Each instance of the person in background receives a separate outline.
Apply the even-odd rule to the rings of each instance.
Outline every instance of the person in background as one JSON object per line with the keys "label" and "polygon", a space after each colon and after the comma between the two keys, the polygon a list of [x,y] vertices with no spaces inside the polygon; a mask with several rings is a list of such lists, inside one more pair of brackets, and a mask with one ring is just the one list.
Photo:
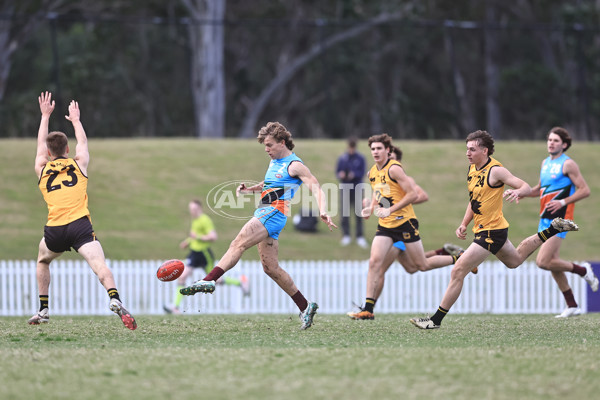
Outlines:
{"label": "person in background", "polygon": [[[542,231],[550,226],[552,219],[558,217],[572,220],[574,214],[575,202],[590,196],[590,190],[576,162],[564,153],[571,147],[572,140],[568,131],[561,127],[554,127],[548,132],[546,145],[549,156],[541,163],[540,181],[533,187],[530,197],[540,197],[540,219],[538,230]],[[581,265],[561,259],[559,255],[561,245],[568,232],[561,232],[544,242],[540,248],[535,262],[540,268],[550,271],[565,299],[567,306],[563,312],[555,317],[564,318],[580,315],[581,311],[576,301],[566,276],[565,272],[576,274],[583,278],[595,293],[598,289],[599,282],[588,262],[582,263]]]}
{"label": "person in background", "polygon": [[[180,314],[180,306],[183,296],[179,291],[186,286],[187,279],[192,275],[195,268],[202,268],[207,274],[214,268],[214,256],[210,246],[213,242],[217,240],[217,234],[213,222],[208,215],[203,212],[201,200],[195,199],[188,203],[189,212],[192,219],[189,235],[180,244],[181,249],[189,248],[189,253],[186,260],[184,272],[177,280],[177,286],[174,301],[172,306],[163,306],[164,310],[168,313]],[[231,277],[224,277],[216,283],[231,285],[240,287],[244,296],[249,296],[250,292],[248,279],[244,274],[239,279]]]}
{"label": "person in background", "polygon": [[338,158],[336,168],[336,175],[340,183],[340,206],[341,224],[343,235],[341,242],[341,246],[347,246],[352,242],[350,224],[351,215],[355,215],[355,231],[356,243],[362,248],[367,248],[368,244],[363,235],[363,224],[359,209],[357,209],[362,203],[363,192],[360,184],[362,183],[366,168],[366,162],[364,156],[356,150],[357,142],[356,138],[350,138],[347,143],[348,145],[347,151]]}

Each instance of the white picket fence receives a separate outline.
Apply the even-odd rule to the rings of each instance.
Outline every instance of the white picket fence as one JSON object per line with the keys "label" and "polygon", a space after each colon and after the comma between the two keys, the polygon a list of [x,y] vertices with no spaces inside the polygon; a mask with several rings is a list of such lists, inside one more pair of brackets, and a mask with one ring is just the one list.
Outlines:
{"label": "white picket fence", "polygon": [[[497,261],[489,261],[480,266],[478,275],[469,274],[465,281],[461,297],[452,309],[452,313],[560,313],[566,305],[549,272],[537,268],[533,262],[527,262],[515,270],[509,270]],[[346,312],[352,309],[352,302],[360,303],[364,302],[368,261],[281,261],[282,268],[288,271],[303,294],[310,300],[319,303],[319,312],[333,314]],[[298,313],[294,303],[263,271],[259,261],[242,261],[226,275],[235,277],[245,274],[250,280],[251,296],[243,297],[240,288],[220,284],[213,295],[201,294],[184,298],[181,309],[187,314],[268,313]],[[50,308],[53,315],[108,315],[108,295],[84,260],[56,260],[51,264]],[[450,276],[450,267],[412,275],[408,274],[396,263],[386,274],[384,291],[377,304],[377,313],[431,313],[436,310],[448,284]],[[160,282],[155,274],[161,260],[120,261],[109,260],[123,302],[133,314],[164,314],[163,306],[172,303],[176,288],[176,282]],[[0,316],[29,316],[39,307],[35,273],[36,261],[0,261]],[[587,311],[587,285],[579,276],[567,274],[577,301],[582,310]],[[203,271],[198,270],[194,279],[203,278]]]}

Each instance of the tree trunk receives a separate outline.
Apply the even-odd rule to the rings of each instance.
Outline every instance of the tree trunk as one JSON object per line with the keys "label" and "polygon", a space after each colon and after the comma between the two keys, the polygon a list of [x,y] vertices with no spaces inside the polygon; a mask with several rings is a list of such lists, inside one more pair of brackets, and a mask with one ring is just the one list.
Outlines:
{"label": "tree trunk", "polygon": [[452,28],[445,28],[444,40],[445,50],[450,61],[454,86],[454,91],[456,102],[455,108],[457,113],[458,127],[459,132],[454,132],[453,135],[456,139],[462,137],[465,133],[473,131],[477,129],[473,108],[469,100],[463,75],[456,62],[456,58],[454,44],[454,40]]}
{"label": "tree trunk", "polygon": [[0,22],[0,102],[3,100],[11,66],[11,57],[15,47],[15,43],[10,40],[11,20],[7,19],[1,19]]}
{"label": "tree trunk", "polygon": [[[37,11],[31,14],[26,15],[21,11],[32,8],[32,1],[22,0],[19,2],[3,2],[0,6],[0,13],[5,17],[0,20],[0,103],[3,100],[12,64],[12,55],[40,24],[45,23],[44,17],[47,17],[48,12],[58,11],[63,4],[65,0],[44,0],[36,7]],[[14,16],[19,13],[19,18]]]}
{"label": "tree trunk", "polygon": [[181,0],[192,16],[192,22],[189,27],[189,35],[192,54],[191,59],[191,74],[192,94],[195,112],[195,129],[197,137],[225,137],[225,91],[224,68],[224,20],[226,4],[226,0]]}
{"label": "tree trunk", "polygon": [[[497,46],[497,31],[488,27],[484,27],[484,54],[486,97],[486,117],[487,121],[485,129],[498,139],[502,136],[502,128],[500,107],[498,103],[499,91],[499,75],[498,68],[495,62],[495,57]],[[486,5],[486,21],[492,23],[497,22],[495,5],[488,2]]]}

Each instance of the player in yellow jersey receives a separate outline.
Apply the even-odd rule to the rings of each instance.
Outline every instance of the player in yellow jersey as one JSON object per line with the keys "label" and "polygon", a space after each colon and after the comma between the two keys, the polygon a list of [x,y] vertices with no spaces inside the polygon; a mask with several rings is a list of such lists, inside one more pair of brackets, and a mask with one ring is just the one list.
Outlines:
{"label": "player in yellow jersey", "polygon": [[358,313],[347,313],[352,319],[374,319],[374,306],[382,290],[386,271],[392,263],[386,257],[396,242],[403,242],[405,247],[406,261],[418,270],[429,270],[449,265],[455,262],[458,256],[444,255],[436,255],[427,259],[420,237],[418,220],[411,205],[419,200],[419,194],[413,179],[406,175],[400,162],[390,159],[390,153],[393,147],[390,135],[384,134],[371,136],[368,142],[375,163],[367,175],[373,190],[373,197],[371,202],[362,212],[363,218],[369,218],[373,213],[380,219],[375,236],[372,242],[367,277],[367,287],[365,304]]}
{"label": "player in yellow jersey", "polygon": [[103,250],[94,233],[88,208],[87,183],[87,168],[90,160],[86,134],[80,119],[80,111],[78,103],[72,100],[69,106],[69,113],[66,117],[73,125],[77,142],[75,158],[69,158],[69,149],[67,136],[62,132],[48,132],[49,120],[55,106],[51,93],[45,91],[38,99],[42,116],[38,133],[36,158],[34,168],[39,179],[38,186],[48,207],[48,221],[44,229],[44,235],[39,244],[36,273],[40,303],[39,311],[29,319],[28,324],[35,325],[49,322],[49,306],[50,262],[72,248],[82,255],[107,291],[109,298],[109,308],[119,316],[126,327],[134,331],[137,325],[135,320],[122,304],[116,286],[113,274],[106,264]]}
{"label": "player in yellow jersey", "polygon": [[[467,177],[469,200],[462,222],[456,230],[457,237],[462,240],[466,239],[467,226],[473,221],[474,240],[457,262],[452,271],[450,282],[438,309],[431,318],[414,318],[409,321],[421,329],[434,329],[439,328],[442,320],[461,294],[464,277],[474,268],[480,264],[492,253],[509,268],[516,268],[548,239],[560,232],[579,230],[573,221],[555,218],[548,228],[525,239],[515,248],[508,238],[508,223],[502,214],[503,199],[509,202],[516,201],[531,194],[531,188],[526,182],[515,176],[499,162],[490,156],[494,153],[494,140],[488,132],[479,130],[468,135],[466,139],[467,157],[470,164]],[[513,188],[504,191],[504,184]]]}

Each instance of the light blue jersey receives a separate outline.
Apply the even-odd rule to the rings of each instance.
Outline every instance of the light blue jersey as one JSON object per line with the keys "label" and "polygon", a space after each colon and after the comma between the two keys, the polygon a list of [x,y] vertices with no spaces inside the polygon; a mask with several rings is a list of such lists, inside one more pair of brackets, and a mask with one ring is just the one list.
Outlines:
{"label": "light blue jersey", "polygon": [[281,159],[271,160],[267,171],[265,175],[261,203],[263,205],[271,205],[282,212],[286,213],[288,203],[294,196],[296,192],[302,183],[301,179],[290,176],[289,171],[290,164],[295,161],[302,162],[302,160],[293,153]]}
{"label": "light blue jersey", "polygon": [[255,211],[254,216],[261,221],[267,230],[270,237],[277,240],[280,232],[286,226],[289,209],[288,205],[302,183],[302,180],[289,174],[289,167],[292,162],[302,162],[302,160],[293,153],[281,159],[271,160],[264,179],[264,185],[261,197],[261,206]]}

